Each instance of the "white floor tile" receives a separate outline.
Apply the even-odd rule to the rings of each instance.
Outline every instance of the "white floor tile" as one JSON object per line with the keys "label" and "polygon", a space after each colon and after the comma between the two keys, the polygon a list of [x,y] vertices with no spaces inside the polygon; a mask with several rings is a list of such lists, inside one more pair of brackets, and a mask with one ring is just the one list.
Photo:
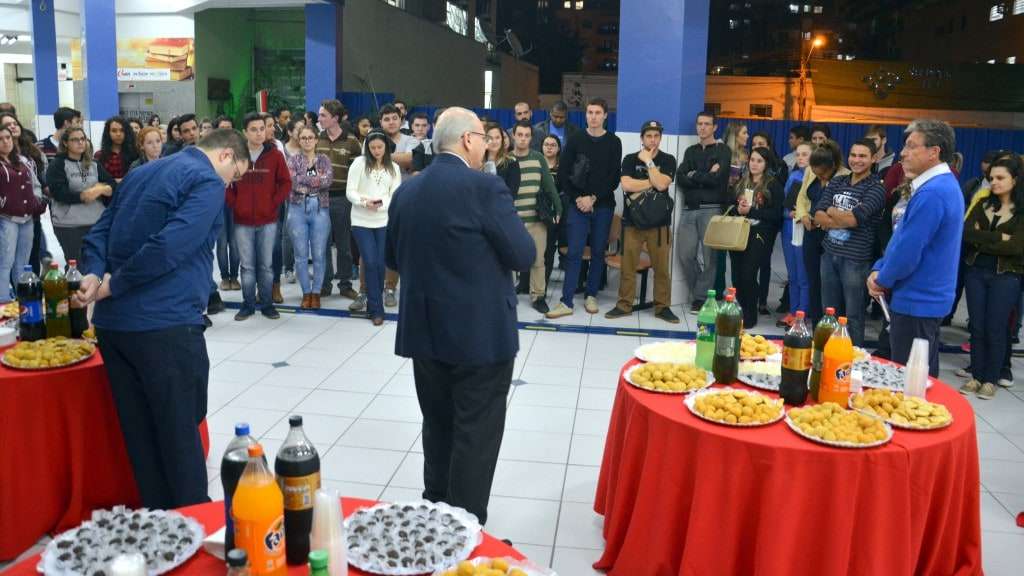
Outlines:
{"label": "white floor tile", "polygon": [[1017,446],[1008,439],[1002,435],[997,433],[978,433],[979,455],[981,459],[1006,460],[1024,462],[1024,452]]}
{"label": "white floor tile", "polygon": [[575,428],[572,432],[576,435],[591,435],[605,437],[607,433],[611,415],[611,410],[576,410]]}
{"label": "white floor tile", "polygon": [[583,369],[581,382],[583,387],[588,388],[598,388],[617,389],[620,371],[621,366],[614,369],[597,369],[588,367]]}
{"label": "white floor tile", "polygon": [[1019,576],[1024,560],[1024,535],[1012,534],[1001,532],[982,532],[982,543],[984,571],[986,576]]}
{"label": "white floor tile", "polygon": [[997,431],[1004,434],[1024,434],[1024,411],[989,411],[984,414],[978,414],[979,417],[984,419],[989,424]]}
{"label": "white floor tile", "polygon": [[269,336],[254,342],[232,355],[232,359],[237,361],[266,362],[271,363],[283,361],[300,349],[305,344],[305,340],[297,337],[279,337],[273,338]]}
{"label": "white floor tile", "polygon": [[593,563],[597,561],[601,556],[601,552],[597,550],[555,547],[553,554],[552,568],[560,575],[585,576],[603,576],[605,572],[598,572],[592,568]]}
{"label": "white floor tile", "polygon": [[342,365],[348,358],[347,354],[332,352],[329,353],[322,350],[313,349],[307,347],[298,350],[287,359],[288,364],[296,366],[307,366],[330,369],[335,369]]}
{"label": "white floor tile", "polygon": [[422,500],[422,489],[417,489],[405,488],[394,486],[388,486],[378,498],[385,502],[405,502]]}
{"label": "white floor tile", "polygon": [[304,414],[320,414],[356,418],[360,415],[372,399],[373,395],[341,391],[325,390],[313,390],[295,409],[296,412]]}
{"label": "white floor tile", "polygon": [[381,485],[369,484],[349,481],[329,480],[323,480],[322,484],[324,487],[338,490],[340,497],[357,498],[372,500],[378,500],[385,487]]}
{"label": "white floor tile", "polygon": [[210,444],[206,462],[207,467],[219,470],[222,459],[228,445],[235,436],[232,434],[209,433]]}
{"label": "white floor tile", "polygon": [[566,434],[571,433],[574,414],[574,410],[567,408],[558,408],[518,405],[514,405],[509,408],[506,418],[506,429],[513,430],[523,430]]}
{"label": "white floor tile", "polygon": [[561,508],[555,545],[600,550],[604,549],[604,541],[602,533],[603,523],[603,517],[594,512],[592,504],[582,503],[564,502]]}
{"label": "white floor tile", "polygon": [[567,502],[575,502],[579,503],[592,504],[595,499],[600,468],[595,466],[584,466],[568,465],[566,472],[565,484],[562,499]]}
{"label": "white floor tile", "polygon": [[244,422],[249,424],[252,435],[258,438],[271,429],[288,414],[284,411],[246,408],[226,406],[207,418],[209,431],[213,434],[233,434],[235,423]]}
{"label": "white floor tile", "polygon": [[225,360],[211,370],[210,381],[252,384],[261,379],[273,369],[268,363],[239,362],[231,360]]}
{"label": "white floor tile", "polygon": [[579,386],[581,371],[578,367],[553,366],[536,363],[529,359],[518,377],[529,384],[538,384],[560,386],[575,388]]}
{"label": "white floor tile", "polygon": [[326,479],[364,483],[384,486],[388,484],[406,454],[400,452],[341,446],[336,445],[327,452],[326,456],[321,456],[322,472]]}
{"label": "white floor tile", "polygon": [[571,444],[569,464],[589,466],[600,466],[603,458],[605,437],[581,435],[574,435]]}
{"label": "white floor tile", "polygon": [[424,459],[423,454],[409,453],[402,462],[390,482],[389,487],[407,488],[422,491],[424,487],[423,473]]}
{"label": "white floor tile", "polygon": [[560,503],[552,501],[491,496],[488,507],[488,519],[485,529],[497,538],[510,540],[515,544],[533,544],[546,546],[553,545]]}
{"label": "white floor tile", "polygon": [[208,382],[207,402],[207,413],[211,414],[217,411],[250,387],[253,384],[244,382],[234,382],[214,381],[212,380]]}
{"label": "white floor tile", "polygon": [[212,366],[228,358],[240,350],[245,347],[245,343],[226,341],[227,340],[206,339],[207,353]]}
{"label": "white floor tile", "polygon": [[362,418],[350,426],[337,442],[338,445],[365,448],[371,448],[393,450],[407,452],[421,432],[421,425],[412,423],[391,421],[373,420]]}
{"label": "white floor tile", "polygon": [[308,389],[256,384],[247,389],[230,402],[228,406],[247,408],[264,408],[271,407],[282,410],[289,411],[299,404],[312,391]]}
{"label": "white floor tile", "polygon": [[557,501],[561,499],[561,494],[565,477],[565,465],[559,464],[545,464],[498,460],[491,492],[492,495]]}
{"label": "white floor tile", "polygon": [[415,397],[378,395],[369,405],[361,416],[368,419],[408,422],[419,424],[423,420],[417,399]]}
{"label": "white floor tile", "polygon": [[981,475],[981,481],[984,487],[991,492],[1001,492],[1017,494],[1024,494],[1024,462],[1017,462],[1001,460],[984,460],[980,461]]}
{"label": "white floor tile", "polygon": [[289,365],[271,369],[258,383],[264,385],[286,386],[296,388],[313,389],[318,387],[332,372],[330,368]]}
{"label": "white floor tile", "polygon": [[611,410],[613,405],[616,391],[615,389],[595,388],[582,388],[577,406],[579,409],[596,410]]}
{"label": "white floor tile", "polygon": [[1003,493],[999,497],[982,490],[981,497],[981,510],[982,530],[1006,532],[1024,535],[1024,529],[1017,526],[1015,521],[1016,513],[1024,510],[1017,510],[1012,513],[1006,507],[1024,502],[1024,495],[1007,494]]}
{"label": "white floor tile", "polygon": [[387,372],[393,374],[400,368],[406,359],[391,354],[381,353],[376,354],[364,353],[360,351],[352,355],[343,365],[346,369],[365,371]]}
{"label": "white floor tile", "polygon": [[580,389],[564,386],[554,386],[539,384],[529,383],[515,388],[512,398],[512,405],[557,407],[564,408],[576,408]]}
{"label": "white floor tile", "polygon": [[[352,418],[319,414],[303,414],[303,431],[317,449],[318,453],[322,455],[327,452],[330,448],[355,420]],[[265,438],[284,440],[290,429],[288,418],[284,418],[272,429],[265,434]]]}
{"label": "white floor tile", "polygon": [[499,458],[503,460],[509,460],[563,464],[567,461],[571,438],[571,434],[562,434],[508,429],[504,431]]}
{"label": "white floor tile", "polygon": [[208,495],[211,500],[215,501],[224,500],[224,494],[223,485],[219,477],[218,477],[208,481]]}
{"label": "white floor tile", "polygon": [[413,376],[409,374],[402,374],[396,373],[384,388],[379,392],[383,395],[417,397],[415,385],[415,380]]}
{"label": "white floor tile", "polygon": [[553,548],[552,546],[544,546],[529,544],[524,544],[514,543],[515,549],[525,556],[531,562],[537,566],[544,568],[550,567]]}
{"label": "white floor tile", "polygon": [[374,394],[379,393],[388,382],[392,375],[385,372],[358,371],[341,368],[332,373],[320,384],[319,388],[326,389]]}

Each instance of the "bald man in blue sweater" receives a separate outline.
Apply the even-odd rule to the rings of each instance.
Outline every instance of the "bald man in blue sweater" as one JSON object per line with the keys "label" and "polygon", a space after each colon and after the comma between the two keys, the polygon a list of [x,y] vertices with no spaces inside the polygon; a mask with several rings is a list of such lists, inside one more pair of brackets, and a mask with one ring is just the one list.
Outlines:
{"label": "bald man in blue sweater", "polygon": [[883,257],[876,262],[867,280],[868,292],[874,297],[889,297],[891,313],[890,338],[893,361],[906,364],[914,338],[926,339],[929,344],[929,374],[938,377],[938,335],[941,322],[950,309],[954,298],[963,227],[964,201],[959,185],[948,164],[954,154],[955,138],[953,130],[947,123],[936,120],[915,120],[908,126],[901,160],[907,173],[919,175],[911,181],[912,195],[900,224],[895,230]]}

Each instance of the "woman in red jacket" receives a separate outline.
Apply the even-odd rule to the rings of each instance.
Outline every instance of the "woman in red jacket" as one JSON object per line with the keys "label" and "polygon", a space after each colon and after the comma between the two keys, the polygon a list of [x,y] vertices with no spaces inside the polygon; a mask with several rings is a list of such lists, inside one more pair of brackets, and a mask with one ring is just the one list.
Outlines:
{"label": "woman in red jacket", "polygon": [[28,160],[21,155],[10,128],[2,127],[0,131],[0,301],[5,302],[13,299],[17,276],[28,262],[33,240],[33,216],[40,214],[45,210],[46,205],[41,196],[41,187],[38,180],[33,177],[33,171]]}

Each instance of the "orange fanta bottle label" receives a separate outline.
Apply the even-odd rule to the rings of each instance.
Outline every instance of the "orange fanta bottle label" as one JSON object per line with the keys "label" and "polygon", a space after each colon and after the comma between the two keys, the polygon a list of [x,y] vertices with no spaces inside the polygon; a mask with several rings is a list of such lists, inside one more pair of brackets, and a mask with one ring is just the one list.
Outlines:
{"label": "orange fanta bottle label", "polygon": [[[236,489],[232,503],[235,533],[235,546],[246,551],[250,564],[250,573],[255,576],[283,576],[287,573],[285,539],[283,494],[273,476],[262,462],[262,449],[257,445],[250,449],[250,462]],[[253,458],[254,448],[258,450],[258,458]]]}

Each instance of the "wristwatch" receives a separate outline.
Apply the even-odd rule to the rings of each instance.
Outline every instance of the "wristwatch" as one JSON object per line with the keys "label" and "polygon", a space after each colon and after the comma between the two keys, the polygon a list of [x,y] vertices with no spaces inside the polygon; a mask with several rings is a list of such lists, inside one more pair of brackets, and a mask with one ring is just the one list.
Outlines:
{"label": "wristwatch", "polygon": [[646,163],[646,167],[649,169],[655,168],[657,166],[652,162],[654,161],[649,161]]}

